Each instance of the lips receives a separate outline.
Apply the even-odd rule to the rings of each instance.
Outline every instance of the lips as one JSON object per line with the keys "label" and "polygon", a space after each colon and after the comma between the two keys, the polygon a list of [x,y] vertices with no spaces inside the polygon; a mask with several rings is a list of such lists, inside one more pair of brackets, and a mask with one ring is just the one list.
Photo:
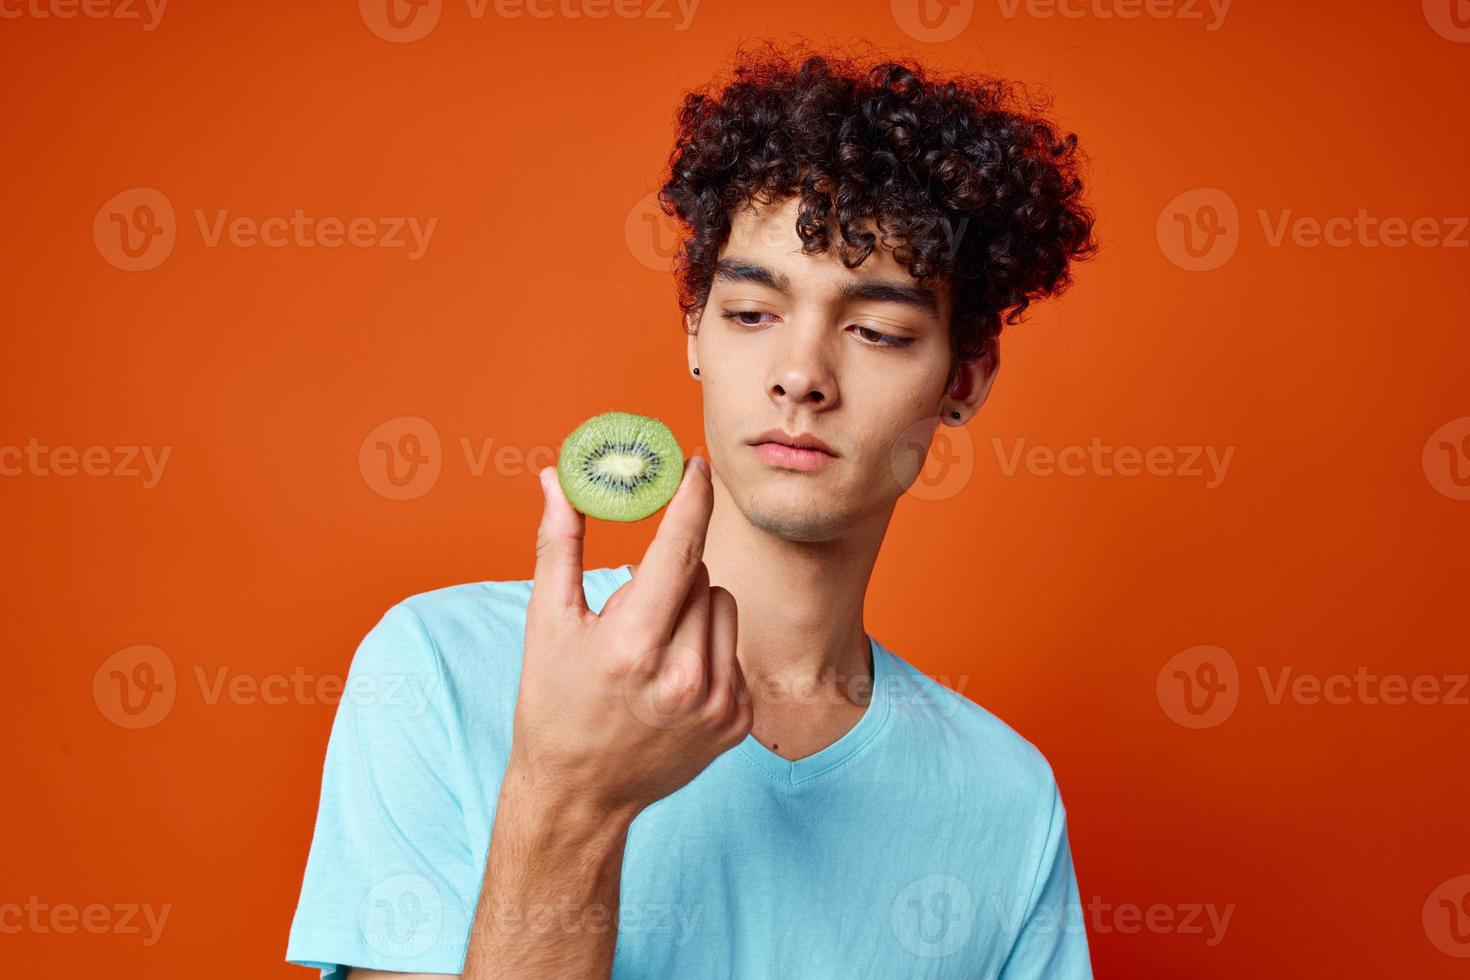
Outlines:
{"label": "lips", "polygon": [[810,434],[792,434],[779,429],[772,429],[754,438],[750,444],[757,455],[767,463],[780,469],[795,471],[813,471],[821,469],[831,463],[838,456],[825,442]]}
{"label": "lips", "polygon": [[754,446],[765,444],[773,444],[800,450],[814,450],[832,458],[838,455],[825,442],[811,434],[791,434],[779,429],[773,429],[765,432],[754,438],[750,444]]}
{"label": "lips", "polygon": [[781,469],[799,471],[814,471],[834,463],[834,457],[820,450],[809,448],[799,448],[777,442],[763,442],[754,445],[753,451],[767,463]]}

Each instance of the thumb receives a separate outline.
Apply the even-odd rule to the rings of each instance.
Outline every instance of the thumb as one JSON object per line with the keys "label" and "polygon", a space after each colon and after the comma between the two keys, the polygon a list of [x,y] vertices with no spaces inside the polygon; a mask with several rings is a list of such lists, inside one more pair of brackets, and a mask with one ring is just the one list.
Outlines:
{"label": "thumb", "polygon": [[532,594],[529,605],[545,613],[559,614],[569,608],[587,609],[583,586],[583,544],[585,533],[585,516],[573,508],[563,492],[554,466],[546,466],[538,474],[544,497],[543,512],[536,539],[536,559]]}

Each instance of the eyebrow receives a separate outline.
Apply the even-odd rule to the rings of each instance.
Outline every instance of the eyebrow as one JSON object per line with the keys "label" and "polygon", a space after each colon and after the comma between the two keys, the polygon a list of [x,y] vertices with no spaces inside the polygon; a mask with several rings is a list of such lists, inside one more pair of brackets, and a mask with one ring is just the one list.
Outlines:
{"label": "eyebrow", "polygon": [[[839,291],[838,298],[844,301],[860,300],[893,303],[910,307],[937,317],[940,311],[933,293],[915,284],[878,279],[856,279],[845,282]],[[725,258],[717,262],[713,278],[718,281],[756,284],[790,295],[790,278],[756,263],[737,258]]]}

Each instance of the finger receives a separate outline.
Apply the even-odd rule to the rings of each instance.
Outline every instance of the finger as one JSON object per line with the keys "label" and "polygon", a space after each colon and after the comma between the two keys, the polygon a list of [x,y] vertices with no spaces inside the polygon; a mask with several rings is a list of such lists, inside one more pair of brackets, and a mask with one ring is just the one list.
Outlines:
{"label": "finger", "polygon": [[[617,588],[604,603],[600,610],[599,615],[608,615],[626,595],[632,580],[631,576],[630,579]],[[637,565],[630,565],[630,575],[636,573]]]}
{"label": "finger", "polygon": [[702,704],[707,696],[709,680],[708,657],[706,648],[710,608],[710,592],[708,571],[701,561],[680,611],[677,623],[669,642],[658,647],[650,664],[655,676],[655,683],[665,701],[665,710],[672,715],[682,715],[684,710]]}
{"label": "finger", "polygon": [[621,602],[620,614],[643,623],[662,639],[670,636],[680,609],[702,559],[706,533],[713,505],[713,491],[705,459],[695,456],[690,459],[678,490],[666,509],[654,538],[645,553],[627,599]]}
{"label": "finger", "polygon": [[599,616],[604,616],[609,615],[626,596],[631,580],[625,583],[612,593],[603,604],[599,612]]}
{"label": "finger", "polygon": [[707,566],[701,561],[696,568],[694,578],[686,595],[668,646],[683,656],[687,651],[697,655],[698,662],[692,665],[704,676],[708,675],[707,639],[710,615],[710,580]]}
{"label": "finger", "polygon": [[532,593],[528,608],[536,610],[535,615],[559,614],[568,609],[587,608],[582,586],[583,574],[583,545],[585,534],[585,516],[575,510],[565,496],[554,466],[543,467],[538,475],[544,495],[543,513],[536,540],[536,560]]}
{"label": "finger", "polygon": [[745,703],[749,697],[736,653],[738,634],[738,610],[733,595],[723,587],[715,586],[710,589],[710,609],[708,643],[710,659],[710,677],[711,691],[726,691],[732,702]]}

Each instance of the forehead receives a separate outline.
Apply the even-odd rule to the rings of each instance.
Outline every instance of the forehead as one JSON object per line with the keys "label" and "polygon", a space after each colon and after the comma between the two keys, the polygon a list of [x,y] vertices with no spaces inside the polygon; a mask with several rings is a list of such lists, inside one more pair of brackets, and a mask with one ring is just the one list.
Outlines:
{"label": "forehead", "polygon": [[[765,264],[780,268],[789,275],[832,275],[912,279],[905,267],[894,259],[890,248],[878,241],[862,264],[851,270],[846,269],[832,244],[841,239],[835,210],[830,210],[826,218],[830,246],[825,254],[807,254],[802,252],[802,242],[796,231],[796,223],[799,197],[791,196],[768,204],[753,204],[731,214],[731,232],[720,255],[736,254],[746,258],[757,257]],[[859,224],[858,230],[877,233],[876,224],[870,219]]]}

